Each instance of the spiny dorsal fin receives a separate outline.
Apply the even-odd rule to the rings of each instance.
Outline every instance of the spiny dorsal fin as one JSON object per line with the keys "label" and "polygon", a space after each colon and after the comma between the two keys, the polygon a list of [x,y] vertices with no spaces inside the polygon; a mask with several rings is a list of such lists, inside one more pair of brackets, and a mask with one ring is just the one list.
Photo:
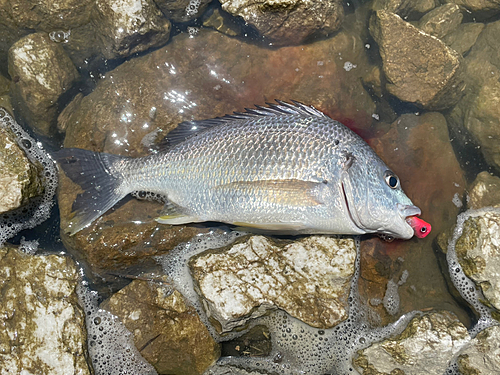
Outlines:
{"label": "spiny dorsal fin", "polygon": [[257,117],[272,116],[293,115],[311,117],[309,116],[320,117],[328,117],[312,106],[308,106],[297,101],[291,100],[292,104],[276,99],[274,100],[279,104],[267,103],[268,107],[256,105],[255,108],[245,108],[245,112],[234,112],[233,114],[206,120],[190,121],[186,121],[179,124],[174,130],[170,131],[160,143],[159,148],[164,149],[179,144],[187,139],[200,134],[204,131],[215,126],[228,123],[235,120],[248,119],[253,119]]}

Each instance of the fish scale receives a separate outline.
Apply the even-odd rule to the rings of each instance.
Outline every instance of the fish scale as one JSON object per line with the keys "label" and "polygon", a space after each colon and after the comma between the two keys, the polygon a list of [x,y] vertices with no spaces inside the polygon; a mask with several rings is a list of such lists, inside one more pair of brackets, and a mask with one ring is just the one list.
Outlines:
{"label": "fish scale", "polygon": [[[88,225],[126,195],[135,191],[146,191],[166,196],[168,201],[163,214],[157,221],[168,224],[182,224],[191,222],[216,221],[256,228],[262,230],[294,234],[303,233],[326,233],[349,234],[377,233],[400,238],[411,238],[414,229],[406,222],[407,217],[418,215],[420,211],[403,192],[395,175],[364,141],[348,128],[313,108],[296,102],[292,104],[278,101],[278,103],[215,119],[183,123],[167,136],[167,147],[159,153],[140,158],[129,158],[74,149],[62,149],[56,157],[64,172],[84,189],[85,193],[75,201],[76,211],[70,232],[75,233]],[[397,180],[397,186],[389,185]]]}

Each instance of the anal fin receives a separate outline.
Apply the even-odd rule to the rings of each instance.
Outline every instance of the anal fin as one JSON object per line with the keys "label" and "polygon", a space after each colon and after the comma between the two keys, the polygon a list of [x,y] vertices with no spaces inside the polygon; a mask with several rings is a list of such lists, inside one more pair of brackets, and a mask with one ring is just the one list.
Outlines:
{"label": "anal fin", "polygon": [[187,214],[182,211],[184,211],[182,207],[170,201],[167,201],[164,206],[159,217],[155,219],[157,222],[162,224],[177,225],[203,221],[198,218]]}

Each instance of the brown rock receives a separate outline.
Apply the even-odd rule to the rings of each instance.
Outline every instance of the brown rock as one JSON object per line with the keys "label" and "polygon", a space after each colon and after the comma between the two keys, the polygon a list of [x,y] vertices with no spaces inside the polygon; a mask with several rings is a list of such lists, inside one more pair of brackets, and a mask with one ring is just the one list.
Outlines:
{"label": "brown rock", "polygon": [[[361,261],[360,294],[368,301],[374,298],[382,301],[385,294],[388,280],[398,281],[402,272],[407,269],[409,276],[407,282],[399,287],[400,309],[401,313],[430,307],[450,309],[454,305],[453,311],[462,319],[467,319],[447,291],[446,283],[438,266],[432,245],[434,238],[440,233],[453,225],[459,209],[453,202],[454,197],[461,199],[465,190],[465,179],[450,143],[446,121],[440,113],[427,113],[421,116],[409,114],[402,116],[393,123],[389,132],[381,137],[367,140],[375,151],[399,177],[403,188],[414,204],[421,208],[422,213],[421,218],[432,225],[432,232],[424,239],[414,239],[407,241],[395,241],[388,243],[376,238],[361,242]],[[381,316],[384,324],[392,319],[381,305],[374,307]]]}
{"label": "brown rock", "polygon": [[234,17],[223,11],[218,8],[216,8],[204,14],[203,21],[203,26],[208,27],[215,29],[220,32],[230,36],[235,36],[241,34],[242,30],[241,26],[236,22]]}
{"label": "brown rock", "polygon": [[462,55],[466,54],[472,47],[475,43],[479,35],[483,30],[485,25],[482,23],[478,23],[475,22],[471,23],[466,23],[462,24],[454,31],[448,34],[442,39],[444,43]]}
{"label": "brown rock", "polygon": [[468,208],[474,209],[491,206],[500,206],[500,178],[485,171],[479,173],[474,181],[469,188],[469,191],[467,203]]}
{"label": "brown rock", "polygon": [[95,7],[95,11],[92,20],[94,26],[97,30],[97,35],[102,45],[101,51],[105,58],[111,59],[121,57],[126,57],[138,52],[142,52],[152,47],[157,47],[166,43],[169,39],[171,26],[169,21],[163,17],[162,13],[156,6],[153,0],[97,0]]}
{"label": "brown rock", "polygon": [[61,96],[70,89],[79,76],[74,65],[61,46],[50,41],[46,33],[35,33],[22,38],[9,49],[9,73],[14,82],[11,86],[11,92],[15,109],[22,116],[24,120],[38,132],[44,135],[54,134],[58,110],[58,101]]}
{"label": "brown rock", "polygon": [[406,18],[406,17],[415,18],[422,15],[424,13],[426,13],[435,8],[438,2],[434,0],[374,0],[372,3],[372,9],[375,11],[380,10],[384,10],[393,13],[397,14],[401,17]]}
{"label": "brown rock", "polygon": [[220,352],[219,346],[213,339],[193,308],[186,305],[182,296],[176,291],[170,294],[169,289],[157,283],[151,283],[140,280],[136,280],[116,293],[109,299],[103,302],[99,307],[109,311],[118,316],[127,328],[134,336],[134,342],[143,357],[156,368],[159,374],[200,375],[219,358]]}
{"label": "brown rock", "polygon": [[274,45],[295,45],[300,43],[315,34],[329,35],[338,30],[342,22],[344,14],[341,1],[335,0],[326,1],[322,0],[268,0],[261,2],[256,2],[245,0],[220,0],[223,10],[235,16],[242,17],[246,23],[251,25],[263,36]]}
{"label": "brown rock", "polygon": [[465,8],[472,12],[476,12],[490,17],[500,11],[500,0],[445,0],[445,2],[450,3],[456,4]]}
{"label": "brown rock", "polygon": [[383,71],[388,82],[386,86],[387,91],[401,100],[413,103],[423,108],[436,110],[448,108],[456,104],[461,97],[465,88],[461,58],[458,54],[439,40],[424,33],[417,28],[402,20],[398,15],[384,11],[376,11],[370,20],[370,32],[379,46],[383,64]]}
{"label": "brown rock", "polygon": [[452,32],[461,24],[463,17],[460,7],[454,4],[446,4],[432,10],[423,16],[419,22],[419,28],[428,34],[440,39]]}

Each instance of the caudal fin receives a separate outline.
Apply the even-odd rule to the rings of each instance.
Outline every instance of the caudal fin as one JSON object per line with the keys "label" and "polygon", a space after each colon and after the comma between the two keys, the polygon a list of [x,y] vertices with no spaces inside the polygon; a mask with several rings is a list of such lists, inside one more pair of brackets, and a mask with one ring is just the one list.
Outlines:
{"label": "caudal fin", "polygon": [[67,148],[59,151],[54,154],[59,166],[70,179],[82,187],[83,193],[78,195],[72,207],[74,215],[70,223],[69,233],[72,235],[86,227],[121,200],[128,193],[121,188],[123,178],[113,165],[126,157],[103,153],[98,153],[87,150],[72,148]]}

